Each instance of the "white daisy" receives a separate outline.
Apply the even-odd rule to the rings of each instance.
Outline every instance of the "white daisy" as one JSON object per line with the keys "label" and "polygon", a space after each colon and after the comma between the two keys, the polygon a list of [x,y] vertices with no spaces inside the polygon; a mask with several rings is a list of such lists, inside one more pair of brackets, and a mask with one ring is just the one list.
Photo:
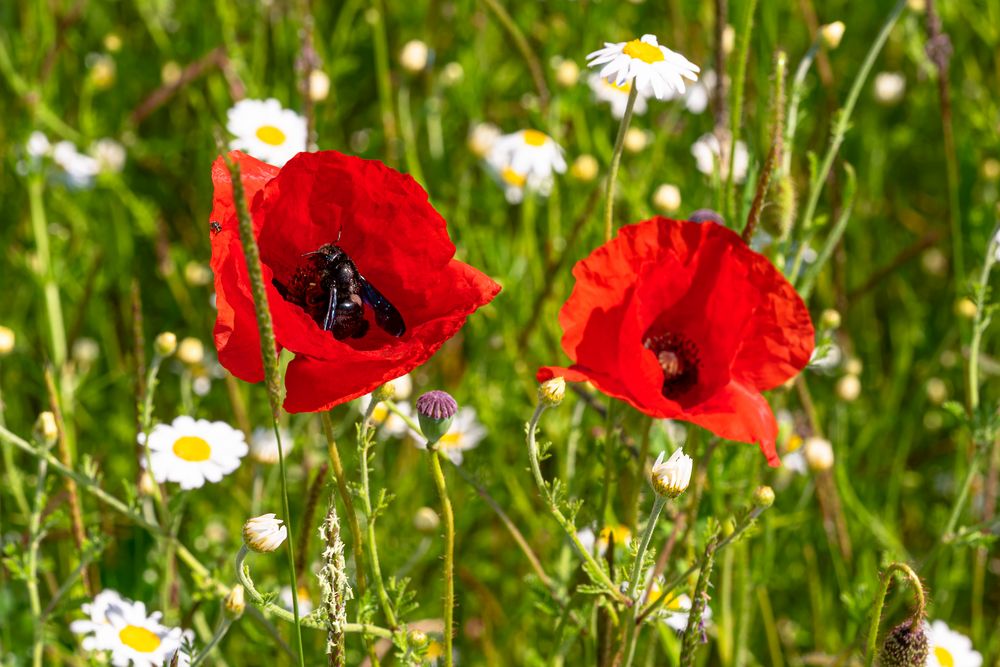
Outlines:
{"label": "white daisy", "polygon": [[228,119],[227,130],[236,137],[230,143],[231,148],[241,150],[257,158],[277,166],[281,166],[298,153],[306,150],[307,130],[305,119],[294,111],[282,108],[281,104],[275,99],[271,98],[264,101],[247,99],[237,102],[227,113]]}
{"label": "white daisy", "polygon": [[[252,459],[260,463],[269,464],[279,463],[279,445],[273,428],[258,427],[253,430],[250,441],[250,454]],[[281,453],[287,458],[294,445],[294,440],[286,429],[280,428]]]}
{"label": "white daisy", "polygon": [[[312,611],[314,607],[306,587],[298,586],[298,604],[300,617],[307,615]],[[282,606],[290,612],[293,611],[293,607],[292,590],[290,586],[286,585],[279,590],[279,599]]]}
{"label": "white daisy", "polygon": [[73,187],[82,188],[91,186],[94,179],[100,171],[100,165],[97,160],[88,155],[81,153],[73,143],[68,141],[60,141],[53,146],[52,153],[53,161],[64,170],[68,185]]}
{"label": "white daisy", "polygon": [[807,473],[808,469],[808,465],[806,461],[803,447],[804,441],[802,437],[794,433],[789,436],[786,450],[781,459],[782,466],[794,472],[803,475]]}
{"label": "white daisy", "polygon": [[28,156],[32,158],[40,158],[51,155],[52,150],[52,146],[49,140],[45,134],[39,131],[33,131],[30,136],[25,146]]}
{"label": "white daisy", "polygon": [[693,459],[684,453],[682,448],[678,448],[672,454],[668,460],[664,461],[665,452],[661,452],[652,467],[651,472],[651,482],[655,491],[658,495],[675,498],[685,491],[690,482],[693,468]]}
{"label": "white daisy", "polygon": [[90,147],[89,152],[90,156],[96,160],[98,167],[101,172],[119,173],[123,170],[126,159],[126,152],[124,147],[118,142],[109,138],[102,138],[93,143]]}
{"label": "white daisy", "polygon": [[[379,430],[381,434],[394,437],[401,437],[409,433],[409,427],[404,419],[396,413],[389,410],[385,403],[378,403],[373,410],[371,417],[372,422]],[[368,394],[359,398],[359,411],[363,414],[367,411],[372,399],[372,395]],[[409,403],[403,402],[395,402],[398,411],[408,416],[412,416],[412,409]]]}
{"label": "white daisy", "polygon": [[82,610],[90,618],[71,622],[70,630],[84,636],[81,643],[86,652],[109,651],[111,655],[111,663],[116,667],[158,667],[178,653],[178,665],[189,665],[188,655],[180,650],[183,640],[193,638],[192,634],[179,628],[170,628],[160,623],[162,615],[158,612],[147,615],[144,603],[127,600],[112,590],[104,590],[95,597],[93,601],[82,605]]}
{"label": "white daisy", "polygon": [[[436,446],[443,453],[456,465],[460,465],[463,460],[463,452],[475,448],[487,433],[486,429],[479,421],[474,408],[466,406],[459,409],[450,428],[438,441]],[[425,449],[427,444],[424,439],[415,434],[414,441],[418,448]]]}
{"label": "white daisy", "polygon": [[674,92],[681,95],[685,93],[684,78],[696,82],[699,68],[680,54],[658,44],[656,36],[647,33],[639,39],[617,43],[605,43],[605,47],[588,55],[588,65],[595,68],[602,66],[599,75],[618,85],[631,81],[638,87],[638,93],[666,100]]}
{"label": "white daisy", "polygon": [[937,620],[927,626],[927,632],[929,651],[927,667],[981,667],[983,663],[983,658],[981,654],[973,649],[971,640],[967,637],[950,629],[944,621]]}
{"label": "white daisy", "polygon": [[[718,138],[712,133],[708,133],[701,136],[692,147],[691,152],[696,160],[698,170],[704,174],[711,175],[715,174],[717,161],[719,164],[719,175],[724,179],[728,177],[729,167],[727,156],[729,148],[728,143],[723,149],[720,145]],[[749,162],[749,155],[745,144],[741,141],[737,141],[735,148],[735,161],[733,167],[733,177],[735,182],[740,183],[745,180]],[[718,160],[721,154],[722,159]]]}
{"label": "white daisy", "polygon": [[[148,438],[153,475],[157,482],[171,481],[179,483],[182,489],[200,488],[206,481],[217,482],[240,466],[241,458],[249,452],[243,433],[222,422],[211,422],[182,415],[169,424],[159,424],[154,427]],[[140,444],[145,444],[145,437],[139,437]],[[147,462],[143,456],[144,467]]]}
{"label": "white daisy", "polygon": [[714,71],[710,70],[704,73],[698,81],[689,86],[687,91],[684,96],[686,109],[690,112],[696,114],[701,114],[706,110],[711,99],[714,94],[717,81],[716,75]]}
{"label": "white daisy", "polygon": [[501,136],[494,141],[486,157],[486,163],[504,188],[508,201],[515,204],[522,200],[525,188],[547,195],[551,188],[553,172],[564,173],[567,167],[562,148],[549,136],[537,130],[529,129]]}
{"label": "white daisy", "polygon": [[[632,84],[627,81],[620,85],[606,79],[595,72],[588,77],[588,83],[595,98],[599,102],[607,102],[610,106],[613,117],[620,119],[624,116]],[[637,94],[633,110],[635,114],[644,114],[648,106],[647,101],[648,97],[641,89]]]}

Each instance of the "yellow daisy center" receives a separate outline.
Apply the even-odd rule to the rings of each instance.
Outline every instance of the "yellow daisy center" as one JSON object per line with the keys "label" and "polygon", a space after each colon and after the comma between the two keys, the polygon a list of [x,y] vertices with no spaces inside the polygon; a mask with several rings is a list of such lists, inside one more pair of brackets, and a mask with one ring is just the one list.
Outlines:
{"label": "yellow daisy center", "polygon": [[502,180],[507,183],[519,187],[523,187],[526,182],[526,177],[509,167],[505,167],[500,174]]}
{"label": "yellow daisy center", "polygon": [[459,432],[450,432],[442,436],[438,442],[438,446],[446,448],[454,448],[459,446],[462,441],[462,434]]}
{"label": "yellow daisy center", "polygon": [[650,64],[664,60],[664,56],[660,48],[637,39],[627,43],[623,50],[624,54]]}
{"label": "yellow daisy center", "polygon": [[389,411],[384,405],[380,403],[373,410],[371,418],[374,423],[380,424],[384,423],[389,416]]}
{"label": "yellow daisy center", "polygon": [[802,447],[804,440],[800,436],[796,435],[792,435],[789,439],[788,444],[787,451],[792,452],[796,451]]}
{"label": "yellow daisy center", "polygon": [[182,436],[176,440],[172,448],[174,453],[177,457],[190,462],[200,462],[209,459],[211,452],[211,447],[208,442],[201,438],[196,436]]}
{"label": "yellow daisy center", "polygon": [[140,653],[151,653],[157,649],[161,643],[160,638],[153,632],[145,628],[133,625],[126,625],[119,633],[119,639],[125,645]]}
{"label": "yellow daisy center", "polygon": [[259,140],[269,145],[276,146],[282,145],[286,139],[285,133],[278,128],[270,125],[265,125],[260,127],[256,131],[256,135]]}
{"label": "yellow daisy center", "polygon": [[444,649],[441,643],[432,640],[429,645],[425,657],[429,660],[436,660],[444,656]]}
{"label": "yellow daisy center", "polygon": [[951,652],[944,648],[939,646],[933,647],[935,656],[942,667],[954,667],[955,663],[954,658]]}
{"label": "yellow daisy center", "polygon": [[524,131],[523,138],[525,143],[532,146],[542,146],[546,141],[548,137],[543,133],[536,130],[530,129]]}
{"label": "yellow daisy center", "polygon": [[620,546],[625,544],[628,540],[630,536],[630,531],[626,526],[622,525],[611,527],[606,527],[602,529],[599,536],[600,542],[605,545],[609,542],[609,538],[613,535],[615,544]]}

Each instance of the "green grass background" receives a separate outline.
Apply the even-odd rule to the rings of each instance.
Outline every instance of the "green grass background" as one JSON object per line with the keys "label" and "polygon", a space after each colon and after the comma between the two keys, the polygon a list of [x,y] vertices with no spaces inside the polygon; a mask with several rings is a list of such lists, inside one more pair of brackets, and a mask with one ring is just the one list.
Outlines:
{"label": "green grass background", "polygon": [[[969,433],[923,390],[929,377],[944,379],[951,399],[964,402],[963,361],[970,325],[953,310],[980,264],[996,214],[998,183],[980,165],[999,156],[1000,1],[936,1],[954,50],[951,73],[962,235],[952,238],[936,71],[925,55],[925,17],[908,10],[897,24],[874,69],[903,72],[908,86],[900,104],[880,107],[866,83],[818,215],[838,209],[845,161],[858,173],[858,197],[849,228],[809,302],[815,318],[827,307],[844,315],[836,341],[863,364],[861,397],[848,404],[833,389],[842,371],[806,374],[819,419],[836,447],[835,482],[854,552],[845,559],[825,532],[813,478],[770,470],[753,446],[725,445],[710,458],[699,526],[670,567],[681,572],[703,543],[704,517],[730,518],[758,483],[774,484],[779,498],[750,538],[721,555],[711,591],[716,627],[698,657],[703,664],[838,664],[860,646],[880,567],[892,559],[922,564],[939,539],[968,461]],[[209,262],[208,220],[215,138],[234,99],[219,67],[210,67],[138,123],[132,113],[163,84],[160,71],[169,61],[184,67],[220,47],[251,98],[275,97],[291,108],[302,108],[295,70],[302,19],[299,3],[166,0],[17,0],[0,4],[0,45],[6,53],[0,85],[0,323],[17,332],[17,350],[0,361],[5,423],[24,436],[47,403],[42,367],[54,357],[34,238],[22,147],[32,129],[79,143],[114,136],[129,150],[124,173],[103,175],[92,189],[72,190],[49,179],[40,193],[69,348],[83,336],[100,342],[100,356],[86,368],[68,357],[75,461],[94,460],[108,490],[122,497],[136,476],[132,282],[141,288],[144,336],[168,330],[211,343],[211,286],[188,284],[185,265]],[[490,434],[464,463],[515,520],[557,580],[580,583],[577,562],[539,501],[528,471],[522,426],[533,408],[537,365],[563,362],[556,314],[573,285],[568,268],[602,241],[600,179],[585,184],[563,175],[551,197],[511,207],[465,144],[470,125],[489,120],[507,131],[533,127],[550,132],[565,147],[568,159],[590,152],[606,170],[618,124],[582,81],[568,90],[555,82],[552,57],[577,61],[602,44],[651,32],[707,70],[712,62],[713,3],[676,0],[638,2],[512,1],[505,4],[542,65],[553,101],[543,116],[525,63],[486,5],[468,0],[411,0],[313,2],[316,51],[332,81],[330,96],[315,107],[319,147],[390,161],[403,172],[419,171],[463,258],[503,284],[505,290],[414,376],[418,391],[441,387],[475,408]],[[550,664],[556,620],[544,610],[528,564],[492,511],[461,478],[449,473],[457,514],[457,642],[463,665]],[[784,48],[793,70],[813,39],[802,10],[847,24],[843,43],[825,56],[828,76],[808,74],[792,170],[804,198],[811,152],[824,152],[835,113],[892,3],[883,2],[762,1],[750,41],[743,136],[758,167],[767,153],[773,53]],[[655,102],[632,126],[652,131],[651,146],[622,160],[618,224],[652,216],[652,191],[662,182],[680,187],[683,215],[718,201],[711,180],[696,171],[689,146],[712,127],[712,114],[690,115],[678,103]],[[930,615],[964,631],[993,665],[1000,654],[1000,558],[988,552],[983,591],[973,590],[976,550],[959,544],[919,571],[930,594]],[[437,505],[433,485],[418,449],[392,440],[378,446],[372,480],[396,497],[378,526],[384,571],[398,571],[423,539],[411,525],[416,508]],[[102,585],[157,608],[165,563],[154,539],[83,494],[85,525],[108,541],[96,564]],[[242,522],[251,510],[249,461],[232,476],[189,494],[179,537],[228,582]],[[5,665],[28,664],[32,627],[24,584],[0,568],[0,654]],[[578,524],[595,522],[605,462],[596,412],[584,411],[572,495],[585,500]],[[53,524],[42,548],[42,605],[76,564],[60,481],[49,478]],[[296,415],[287,420],[297,440],[291,468],[293,516],[302,511],[307,478],[326,457],[316,416]],[[222,644],[223,665],[282,664],[283,655],[259,624],[244,619]],[[67,626],[85,597],[76,586],[47,624],[46,664],[87,664]],[[409,571],[420,607],[410,619],[441,617],[440,541]],[[217,607],[178,565],[181,584],[166,618],[187,627],[214,622]],[[561,473],[576,396],[543,419],[543,436],[555,443],[545,474]],[[611,499],[617,520],[635,523],[636,462],[623,450]],[[183,410],[181,366],[168,361],[156,397],[155,418],[167,422]],[[86,63],[112,32],[122,39],[112,86],[96,87]],[[13,503],[6,477],[0,488],[0,533],[5,544],[21,545],[28,522]],[[378,76],[388,76],[395,122],[412,124],[412,136],[387,143],[379,103]],[[232,420],[225,383],[216,379],[208,396],[192,399],[196,416]],[[422,75],[403,71],[396,56],[410,38],[428,42],[435,60]],[[678,642],[646,630],[639,660],[670,665]],[[983,404],[997,405],[996,332],[984,341]],[[253,561],[257,583],[272,589],[284,580],[278,556]],[[264,389],[243,385],[254,426],[268,423]],[[358,470],[350,441],[354,410],[335,410],[352,475]],[[962,525],[982,521],[983,478],[978,479]],[[945,254],[948,269],[930,273],[922,262],[929,248]],[[906,593],[894,592],[885,623],[904,618]],[[464,78],[446,86],[439,76],[447,62],[461,63]],[[388,70],[378,68],[378,25],[383,15]],[[324,637],[306,630],[307,650],[319,664]],[[13,459],[32,490],[34,461],[15,453]],[[771,404],[798,409],[796,392],[775,391]],[[271,474],[263,507],[278,507],[278,480]],[[644,425],[639,415],[626,415],[625,431],[638,440]],[[583,641],[569,652],[569,664],[590,658]],[[747,2],[730,1],[730,23],[738,24]],[[662,520],[652,544],[663,545],[671,523]],[[566,240],[579,217],[586,216],[578,238]],[[535,311],[536,296],[548,286],[552,295]],[[443,151],[431,149],[438,130]]]}

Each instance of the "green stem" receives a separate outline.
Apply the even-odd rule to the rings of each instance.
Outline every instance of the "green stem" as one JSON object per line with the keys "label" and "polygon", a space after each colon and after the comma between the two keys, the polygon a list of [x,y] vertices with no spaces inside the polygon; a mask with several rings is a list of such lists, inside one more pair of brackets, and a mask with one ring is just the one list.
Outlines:
{"label": "green stem", "polygon": [[494,14],[508,33],[513,41],[515,46],[527,65],[538,93],[540,105],[544,113],[549,102],[549,92],[545,80],[543,71],[534,51],[510,15],[497,0],[482,0]]}
{"label": "green stem", "polygon": [[67,344],[60,295],[51,260],[48,228],[43,201],[44,180],[40,174],[31,178],[29,182],[29,201],[32,229],[43,288],[52,355],[53,364],[61,373],[67,357]]}
{"label": "green stem", "polygon": [[431,469],[442,507],[442,515],[444,520],[445,536],[444,577],[445,588],[444,603],[444,658],[446,667],[452,667],[453,661],[453,650],[454,578],[454,552],[455,538],[454,517],[451,503],[448,495],[445,478],[441,466],[440,460],[442,456],[441,452],[428,444]]}
{"label": "green stem", "polygon": [[875,600],[875,605],[869,627],[865,656],[865,667],[871,667],[874,663],[876,651],[876,646],[882,611],[888,590],[893,578],[893,574],[898,572],[907,577],[914,591],[915,599],[915,610],[910,619],[911,627],[923,619],[925,607],[925,597],[921,581],[914,571],[907,565],[903,563],[892,563],[883,575],[878,593]]}
{"label": "green stem", "polygon": [[633,113],[633,109],[637,98],[638,88],[634,79],[631,83],[630,92],[625,111],[620,123],[609,169],[606,191],[606,197],[604,217],[605,227],[605,242],[610,241],[613,230],[613,218],[615,189],[617,177],[624,145],[624,141]]}
{"label": "green stem", "polygon": [[[722,216],[729,221],[735,214],[735,197],[734,178],[735,152],[742,120],[742,112],[747,64],[748,60],[750,36],[752,29],[757,0],[748,0],[740,36],[739,48],[736,61],[736,70],[733,75],[732,104],[730,111],[730,132],[728,152],[728,173],[725,179],[725,212]],[[724,77],[724,72],[718,74]],[[726,148],[720,146],[721,151]]]}
{"label": "green stem", "polygon": [[375,529],[375,522],[376,518],[371,502],[368,463],[368,454],[371,443],[369,424],[371,416],[377,403],[373,398],[370,402],[358,430],[358,443],[360,454],[362,497],[363,509],[367,518],[366,535],[366,541],[369,554],[373,580],[380,605],[390,627],[394,630],[398,627],[397,619],[383,581],[380,565]]}
{"label": "green stem", "polygon": [[195,659],[190,663],[190,667],[196,667],[207,657],[220,641],[224,638],[232,624],[233,620],[224,610],[220,621],[211,639],[199,653]]}
{"label": "green stem", "polygon": [[620,603],[627,604],[628,600],[619,590],[597,562],[592,554],[581,543],[576,533],[574,525],[563,515],[550,491],[548,486],[543,477],[540,468],[536,440],[536,432],[538,423],[542,414],[547,407],[539,402],[527,428],[527,444],[532,472],[537,488],[545,501],[550,512],[569,537],[577,552],[584,561],[589,575],[593,580],[604,588],[606,593]]}
{"label": "green stem", "polygon": [[786,175],[790,173],[791,159],[794,148],[794,140],[797,128],[797,115],[806,76],[820,47],[822,36],[818,33],[816,38],[798,66],[792,85],[789,105],[786,117],[786,131],[784,139],[785,151],[782,162],[782,174]]}
{"label": "green stem", "polygon": [[[828,235],[826,240],[815,261],[806,271],[803,275],[801,286],[798,291],[803,300],[808,300],[819,274],[832,255],[835,248],[842,237],[852,214],[856,191],[856,177],[854,169],[850,164],[845,162],[844,166],[847,177],[847,181],[844,191],[842,202],[841,212],[833,228]],[[807,244],[802,243],[796,255],[793,273],[797,274]]]}
{"label": "green stem", "polygon": [[642,575],[644,556],[650,542],[659,516],[666,502],[666,496],[657,495],[638,548],[630,579],[627,597],[634,602],[626,619],[626,635],[624,651],[625,658],[624,667],[630,667],[633,661],[638,633],[636,618],[641,601],[635,597],[639,582]]}
{"label": "green stem", "polygon": [[811,184],[807,204],[801,219],[801,226],[804,230],[810,225],[816,210],[819,198],[827,180],[833,164],[850,124],[850,119],[863,87],[878,55],[886,42],[892,29],[905,7],[907,0],[898,0],[869,50],[855,79],[843,108],[837,113],[837,119],[830,144],[819,169]]}
{"label": "green stem", "polygon": [[296,643],[300,667],[305,667],[305,661],[299,615],[294,549],[294,541],[288,495],[284,454],[278,425],[280,410],[280,377],[274,332],[261,265],[260,255],[246,201],[239,163],[234,161],[225,153],[224,158],[230,174],[239,225],[239,235],[250,279],[261,346],[261,351],[273,426],[278,447],[282,502],[285,526],[288,534],[286,544],[288,576],[292,592]]}
{"label": "green stem", "polygon": [[47,462],[44,458],[39,460],[37,483],[33,507],[30,517],[29,526],[29,546],[27,556],[27,573],[26,584],[28,589],[30,609],[32,617],[35,621],[34,627],[32,649],[32,661],[33,667],[42,667],[44,627],[37,580],[38,568],[38,548],[43,535],[41,529],[41,517],[44,510],[47,469]]}
{"label": "green stem", "polygon": [[381,0],[375,0],[367,15],[372,27],[378,97],[384,133],[386,163],[393,167],[398,166],[397,147],[397,134],[396,119],[393,108],[392,88],[387,37],[385,23],[384,7]]}

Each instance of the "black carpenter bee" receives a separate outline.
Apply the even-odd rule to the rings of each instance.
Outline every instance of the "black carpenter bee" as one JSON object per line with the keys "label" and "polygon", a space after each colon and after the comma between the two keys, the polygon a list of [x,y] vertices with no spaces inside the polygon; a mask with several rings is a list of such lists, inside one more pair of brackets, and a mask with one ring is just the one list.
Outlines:
{"label": "black carpenter bee", "polygon": [[222,231],[222,227],[220,223],[216,221],[210,221],[210,229],[213,234],[217,234]]}
{"label": "black carpenter bee", "polygon": [[398,337],[403,335],[406,329],[404,321],[398,310],[370,283],[361,275],[351,258],[337,245],[329,243],[312,252],[305,253],[306,262],[297,269],[287,287],[275,281],[275,285],[287,300],[303,308],[310,317],[324,330],[331,331],[337,340],[363,337],[369,329],[369,323],[364,316],[364,303],[372,307],[377,325],[391,335]]}

